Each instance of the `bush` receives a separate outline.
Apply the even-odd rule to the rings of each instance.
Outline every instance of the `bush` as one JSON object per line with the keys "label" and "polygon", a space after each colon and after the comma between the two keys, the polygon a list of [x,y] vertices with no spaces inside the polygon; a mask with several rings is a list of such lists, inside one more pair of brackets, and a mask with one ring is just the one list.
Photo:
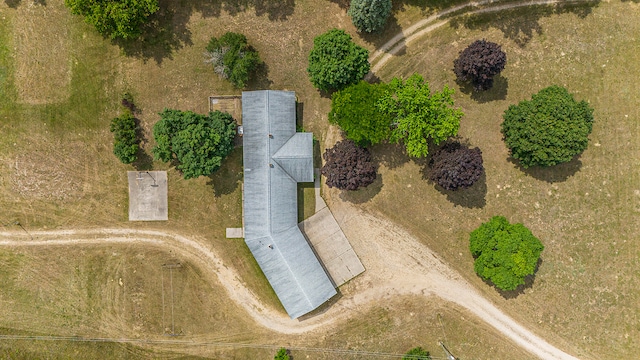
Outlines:
{"label": "bush", "polygon": [[430,179],[438,184],[447,190],[465,189],[473,185],[481,176],[484,172],[482,154],[478,147],[471,149],[456,142],[447,143],[434,154],[430,162],[432,168]]}
{"label": "bush", "polygon": [[360,31],[370,33],[377,31],[383,28],[392,10],[392,0],[351,0],[348,14],[352,19],[354,26]]}
{"label": "bush", "polygon": [[100,34],[114,39],[119,38],[127,40],[138,38],[142,32],[141,28],[150,16],[159,10],[158,0],[65,0],[65,5],[70,8],[73,14],[84,16],[86,22],[93,25]]}
{"label": "bush", "polygon": [[352,140],[360,146],[367,146],[379,143],[384,140],[388,139],[390,133],[391,119],[388,115],[378,110],[376,106],[377,102],[384,96],[387,90],[387,85],[383,84],[370,84],[362,80],[361,82],[334,93],[332,97],[331,111],[329,114],[329,121],[338,124],[344,132],[346,137]]}
{"label": "bush", "polygon": [[534,274],[541,253],[545,246],[522,224],[510,224],[505,217],[495,216],[488,222],[483,224],[470,234],[470,250],[475,259],[474,270],[482,278],[490,281],[501,290],[513,290],[524,283],[524,278],[529,275]]}
{"label": "bush", "polygon": [[445,86],[442,92],[431,92],[428,83],[418,74],[413,74],[404,83],[401,79],[395,78],[389,83],[389,90],[377,104],[379,110],[389,116],[394,124],[394,128],[391,132],[390,139],[393,142],[403,141],[408,155],[414,157],[423,157],[428,155],[429,141],[437,145],[451,137],[457,135],[460,124],[460,120],[464,114],[459,109],[453,108],[453,101],[452,96],[454,91]]}
{"label": "bush", "polygon": [[577,102],[566,89],[558,86],[551,86],[532,96],[532,100],[525,100],[516,105],[511,105],[504,113],[501,128],[505,143],[510,150],[512,157],[519,160],[520,164],[525,168],[532,166],[550,166],[569,161],[586,149],[588,144],[588,135],[592,132],[593,118],[593,109],[584,101]]}
{"label": "bush", "polygon": [[352,140],[344,140],[337,143],[333,148],[327,149],[323,155],[325,163],[320,172],[327,178],[326,182],[329,187],[335,187],[342,190],[356,190],[362,187],[366,187],[375,181],[376,177],[377,168],[372,161],[370,152],[366,149],[358,146]]}
{"label": "bush", "polygon": [[402,360],[431,360],[430,353],[427,351],[420,347],[416,347],[407,352],[403,357]]}
{"label": "bush", "polygon": [[230,114],[218,111],[203,115],[194,113],[190,111],[185,112],[177,110],[166,109],[160,113],[161,119],[154,127],[153,132],[157,145],[152,150],[156,159],[166,162],[174,159],[178,161],[177,169],[181,170],[185,179],[193,178],[203,175],[210,175],[220,167],[222,161],[233,148],[233,142],[236,130],[236,124]]}
{"label": "bush", "polygon": [[137,153],[139,149],[139,140],[137,134],[139,130],[132,112],[127,110],[119,117],[112,119],[110,126],[110,130],[114,135],[114,147],[113,151],[116,156],[122,163],[127,164],[134,162],[137,158]]}
{"label": "bush", "polygon": [[459,56],[454,62],[454,71],[458,80],[462,82],[471,81],[476,90],[487,90],[491,88],[493,84],[493,77],[500,73],[504,69],[506,62],[506,54],[501,50],[501,46],[495,43],[486,41],[487,40],[477,40],[471,44],[461,52]]}
{"label": "bush", "polygon": [[245,36],[239,33],[227,32],[219,39],[212,37],[206,49],[205,58],[205,62],[213,64],[214,70],[221,77],[228,80],[238,88],[243,88],[249,80],[250,76],[262,62],[259,57],[258,52],[249,45]]}
{"label": "bush", "polygon": [[309,65],[307,70],[311,81],[316,88],[326,91],[340,90],[350,85],[358,83],[369,71],[370,65],[368,61],[368,50],[359,46],[352,42],[351,36],[342,30],[332,29],[326,33],[316,37],[314,40],[314,46],[309,55]]}
{"label": "bush", "polygon": [[287,349],[283,348],[280,348],[274,357],[274,360],[290,360],[291,358]]}

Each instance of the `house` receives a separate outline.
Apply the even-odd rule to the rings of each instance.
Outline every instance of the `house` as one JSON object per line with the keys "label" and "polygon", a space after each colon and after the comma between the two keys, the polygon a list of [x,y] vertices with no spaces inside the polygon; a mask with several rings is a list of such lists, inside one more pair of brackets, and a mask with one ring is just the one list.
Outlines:
{"label": "house", "polygon": [[313,182],[313,138],[311,133],[296,133],[296,100],[294,91],[247,91],[242,93],[244,184],[244,232],[245,242],[291,318],[297,318],[313,310],[337,294],[336,289],[297,225],[297,182]]}

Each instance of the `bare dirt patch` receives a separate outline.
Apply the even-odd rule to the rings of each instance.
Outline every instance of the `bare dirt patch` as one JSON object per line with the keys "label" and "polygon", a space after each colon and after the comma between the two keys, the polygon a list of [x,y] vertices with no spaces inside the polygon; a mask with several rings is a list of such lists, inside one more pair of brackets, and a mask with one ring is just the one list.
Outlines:
{"label": "bare dirt patch", "polygon": [[[47,4],[46,6],[40,5],[36,2],[25,1],[18,8],[14,17],[13,26],[14,45],[16,70],[15,75],[15,82],[18,92],[19,102],[30,104],[42,104],[62,102],[69,98],[72,72],[72,65],[70,57],[70,50],[71,44],[69,34],[70,30],[65,21],[71,16],[68,10],[60,3]],[[53,84],[56,86],[47,86]]]}

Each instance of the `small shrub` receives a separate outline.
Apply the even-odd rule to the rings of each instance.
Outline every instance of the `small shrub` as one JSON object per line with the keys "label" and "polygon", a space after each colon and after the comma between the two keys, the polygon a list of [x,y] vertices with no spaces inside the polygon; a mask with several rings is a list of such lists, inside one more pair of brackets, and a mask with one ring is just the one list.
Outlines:
{"label": "small shrub", "polygon": [[348,14],[352,19],[354,26],[360,31],[370,33],[375,32],[383,28],[392,10],[392,0],[351,0]]}
{"label": "small shrub", "polygon": [[291,358],[291,357],[288,350],[285,348],[280,348],[274,357],[274,360],[290,360]]}
{"label": "small shrub", "polygon": [[368,61],[368,50],[355,44],[347,33],[342,30],[333,29],[325,33],[314,38],[314,46],[309,55],[309,65],[307,70],[312,83],[316,88],[326,91],[340,90],[352,84],[359,83],[369,71],[370,65]]}
{"label": "small shrub", "polygon": [[375,181],[377,173],[377,168],[373,162],[369,151],[356,145],[352,140],[344,140],[337,143],[333,148],[327,149],[323,155],[325,163],[320,172],[327,178],[326,182],[329,187],[335,187],[342,190],[356,190],[362,187],[366,187]]}
{"label": "small shrub", "polygon": [[212,64],[216,73],[221,77],[228,80],[238,88],[244,88],[249,79],[251,74],[255,71],[262,62],[259,57],[258,52],[249,45],[245,36],[238,33],[228,32],[219,38],[212,37],[206,49],[205,58],[205,62]]}
{"label": "small shrub", "polygon": [[493,84],[493,78],[503,70],[506,64],[506,54],[501,50],[501,46],[495,43],[486,41],[487,40],[477,40],[471,44],[461,52],[459,56],[454,62],[454,71],[458,80],[462,82],[471,81],[476,90],[487,90],[491,88]]}
{"label": "small shrub", "polygon": [[402,360],[431,360],[431,357],[429,352],[425,350],[421,347],[417,347],[410,350],[403,356]]}
{"label": "small shrub", "polygon": [[448,142],[434,154],[430,162],[431,168],[430,179],[438,184],[447,190],[465,189],[471,186],[481,177],[484,172],[482,154],[478,147],[471,149],[456,142]]}
{"label": "small shrub", "polygon": [[138,130],[135,117],[133,116],[132,112],[127,110],[119,117],[112,119],[110,126],[110,130],[114,135],[114,153],[122,163],[129,164],[135,161],[137,157],[137,153],[139,149],[139,140],[137,136]]}

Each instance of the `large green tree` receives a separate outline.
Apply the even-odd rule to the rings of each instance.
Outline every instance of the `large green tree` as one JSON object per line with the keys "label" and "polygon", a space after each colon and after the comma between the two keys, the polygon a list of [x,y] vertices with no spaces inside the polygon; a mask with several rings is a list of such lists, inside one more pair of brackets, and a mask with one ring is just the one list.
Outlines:
{"label": "large green tree", "polygon": [[307,70],[313,85],[318,89],[327,91],[340,90],[352,84],[358,83],[369,72],[370,66],[368,59],[369,51],[353,42],[351,36],[342,30],[333,29],[325,33],[314,38],[314,46],[309,55],[309,64]]}
{"label": "large green tree", "polygon": [[370,33],[377,31],[383,28],[392,10],[392,0],[351,0],[348,14],[352,19],[354,26],[360,31]]}
{"label": "large green tree", "polygon": [[386,93],[387,89],[387,85],[383,83],[377,84],[370,84],[364,81],[348,87],[333,94],[332,98],[331,111],[329,115],[330,122],[338,124],[344,132],[346,137],[352,140],[360,146],[364,147],[378,143],[384,140],[388,139],[390,133],[391,117],[387,114],[379,111],[376,104]]}
{"label": "large green tree", "polygon": [[532,166],[550,166],[569,161],[586,149],[588,144],[588,135],[592,132],[593,120],[593,110],[585,100],[577,102],[565,88],[554,85],[541,90],[530,99],[522,101],[517,105],[511,105],[504,113],[501,128],[504,140],[512,155],[525,168]]}
{"label": "large green tree", "polygon": [[185,179],[193,178],[203,175],[209,175],[219,168],[222,161],[233,148],[233,141],[235,136],[236,124],[230,114],[218,111],[203,115],[188,111],[166,109],[160,113],[161,119],[153,128],[154,137],[157,144],[152,150],[155,158],[167,162],[175,159],[179,163],[176,167],[181,170]]}
{"label": "large green tree", "polygon": [[219,38],[212,37],[206,49],[206,62],[212,63],[216,73],[222,77],[229,80],[236,88],[243,88],[249,80],[250,76],[262,62],[256,50],[248,44],[247,39],[244,35],[239,33],[228,32]]}
{"label": "large green tree", "polygon": [[504,290],[513,290],[524,283],[525,277],[534,273],[541,253],[545,247],[522,223],[510,224],[506,218],[501,216],[495,216],[488,222],[484,223],[470,234],[470,250],[475,259],[474,269],[481,278],[491,281],[498,288]]}
{"label": "large green tree", "polygon": [[113,39],[119,38],[127,40],[138,38],[141,34],[141,27],[146,22],[148,17],[159,10],[158,0],[65,0],[65,5],[71,9],[72,13],[84,16],[86,22],[93,25],[101,35],[107,36]]}
{"label": "large green tree", "polygon": [[390,138],[392,142],[403,142],[409,155],[413,157],[423,157],[428,155],[429,142],[437,145],[451,137],[457,135],[463,114],[461,110],[453,107],[452,95],[454,91],[446,86],[441,92],[436,91],[431,92],[429,85],[420,74],[413,74],[404,83],[400,78],[395,78],[390,82],[388,91],[377,103],[379,110],[391,117],[394,125]]}

